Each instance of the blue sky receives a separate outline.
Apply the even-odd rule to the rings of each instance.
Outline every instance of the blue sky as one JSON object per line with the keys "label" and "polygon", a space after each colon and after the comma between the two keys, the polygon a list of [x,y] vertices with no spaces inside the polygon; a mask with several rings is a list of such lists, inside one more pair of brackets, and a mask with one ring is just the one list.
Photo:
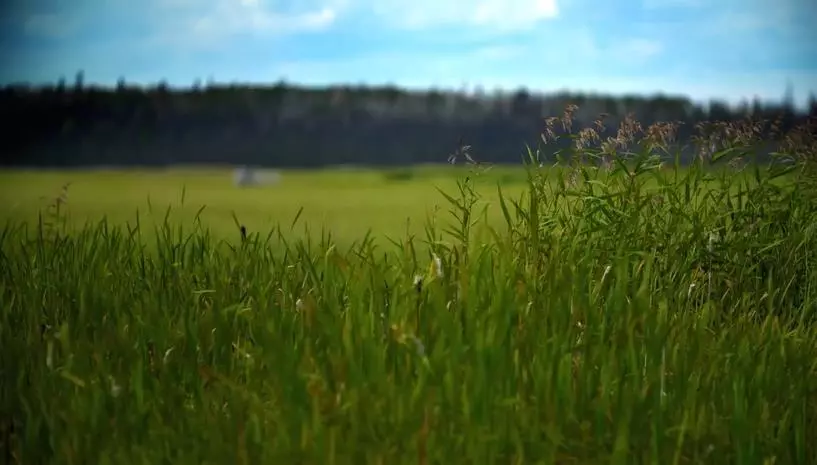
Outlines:
{"label": "blue sky", "polygon": [[736,102],[745,97],[779,101],[790,82],[797,102],[804,102],[811,91],[817,93],[817,2],[810,0],[410,0],[8,0],[0,10],[0,82],[54,82],[62,75],[71,82],[77,70],[84,69],[86,82],[113,84],[120,76],[131,82],[154,83],[164,79],[172,85],[190,85],[198,78],[205,81],[273,82],[283,78],[289,82],[308,84],[348,83],[395,84],[412,88],[472,88],[480,84],[488,93],[498,88],[512,90],[521,86],[545,92],[566,89],[618,94],[625,92],[683,94],[700,101],[714,97]]}

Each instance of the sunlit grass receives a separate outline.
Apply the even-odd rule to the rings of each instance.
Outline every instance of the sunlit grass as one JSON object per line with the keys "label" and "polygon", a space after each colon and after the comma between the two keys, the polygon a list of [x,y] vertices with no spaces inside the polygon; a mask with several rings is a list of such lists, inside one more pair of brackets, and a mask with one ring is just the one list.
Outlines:
{"label": "sunlit grass", "polygon": [[[457,178],[465,174],[463,168],[442,166],[386,170],[330,170],[314,172],[284,171],[279,185],[241,188],[234,186],[230,169],[115,170],[97,171],[0,171],[0,220],[37,222],[37,215],[61,193],[63,186],[67,185],[67,202],[62,208],[67,224],[80,228],[89,221],[95,223],[104,217],[112,224],[135,224],[138,211],[140,223],[154,225],[163,223],[169,207],[173,222],[191,224],[197,219],[218,238],[236,238],[235,217],[250,230],[265,235],[276,226],[290,224],[298,215],[301,222],[318,232],[323,228],[331,229],[336,240],[348,244],[363,236],[370,230],[379,237],[402,237],[408,233],[421,234],[426,217],[440,208],[448,208],[436,188],[454,189]],[[516,195],[524,189],[524,169],[496,167],[478,179],[479,188],[485,195],[480,206],[496,203],[496,182],[501,182],[506,190]],[[489,210],[488,221],[495,225],[501,224],[501,217],[496,208]],[[303,236],[303,227],[293,233]]]}

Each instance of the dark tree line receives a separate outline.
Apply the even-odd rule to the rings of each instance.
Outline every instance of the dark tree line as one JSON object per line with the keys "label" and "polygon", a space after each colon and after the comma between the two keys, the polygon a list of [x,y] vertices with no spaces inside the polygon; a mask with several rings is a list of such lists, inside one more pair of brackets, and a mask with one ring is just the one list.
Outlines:
{"label": "dark tree line", "polygon": [[[601,112],[607,114],[606,125],[613,130],[626,114],[632,114],[645,126],[658,121],[683,121],[678,141],[688,140],[696,121],[734,121],[748,116],[781,120],[786,127],[794,125],[809,115],[796,112],[789,100],[773,105],[751,102],[735,108],[718,101],[700,106],[684,98],[661,96],[631,96],[617,97],[563,93],[537,96],[523,89],[507,94],[464,93],[435,91],[409,92],[393,87],[340,86],[325,88],[303,88],[281,82],[267,86],[207,85],[174,90],[163,84],[148,88],[132,86],[122,80],[114,89],[83,85],[81,73],[72,86],[61,81],[54,85],[38,87],[15,85],[0,89],[0,111],[5,121],[1,163],[7,165],[54,166],[214,164],[242,164],[283,167],[312,167],[341,164],[386,165],[444,162],[460,141],[471,145],[476,158],[495,163],[518,163],[527,144],[534,147],[540,140],[544,117],[561,115],[568,103],[578,105],[573,128],[589,127]],[[817,101],[812,97],[809,114],[817,117]]]}

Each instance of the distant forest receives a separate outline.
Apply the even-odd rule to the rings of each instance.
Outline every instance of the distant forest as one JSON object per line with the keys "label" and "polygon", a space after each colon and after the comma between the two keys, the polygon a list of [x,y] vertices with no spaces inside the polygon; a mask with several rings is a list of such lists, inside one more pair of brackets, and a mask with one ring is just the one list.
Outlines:
{"label": "distant forest", "polygon": [[[735,121],[747,117],[780,120],[786,128],[817,114],[817,102],[812,96],[808,112],[796,112],[789,96],[777,104],[748,103],[731,107],[720,101],[700,106],[685,98],[662,96],[610,96],[567,93],[536,95],[523,89],[506,93],[430,91],[411,92],[394,87],[337,86],[322,88],[306,88],[280,82],[265,86],[206,84],[178,90],[161,83],[150,87],[133,86],[123,80],[114,88],[87,87],[80,72],[69,86],[63,80],[47,86],[12,85],[0,89],[0,111],[5,120],[1,164],[8,166],[78,167],[87,166],[159,166],[185,164],[220,164],[280,167],[317,167],[331,165],[407,165],[419,163],[444,163],[460,143],[470,145],[474,158],[492,163],[520,163],[527,146],[540,147],[545,117],[561,115],[568,104],[576,104],[573,130],[592,125],[601,113],[607,114],[606,125],[612,135],[626,114],[632,114],[644,127],[659,121],[683,121],[677,141],[683,145],[690,137],[697,121]],[[552,154],[557,146],[542,146],[543,154]],[[685,162],[694,155],[687,149]]]}

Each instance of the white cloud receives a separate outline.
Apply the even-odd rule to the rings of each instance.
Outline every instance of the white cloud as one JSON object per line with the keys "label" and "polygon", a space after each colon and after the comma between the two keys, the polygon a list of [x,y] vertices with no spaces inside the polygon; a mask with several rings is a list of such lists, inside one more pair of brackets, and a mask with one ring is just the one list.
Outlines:
{"label": "white cloud", "polygon": [[337,7],[340,3],[315,4],[309,1],[311,7],[298,9],[284,8],[275,1],[255,0],[216,0],[208,3],[191,0],[159,0],[159,11],[163,12],[168,28],[168,34],[164,34],[165,38],[185,39],[201,41],[214,40],[237,34],[247,34],[271,36],[324,30],[332,25],[338,17]]}
{"label": "white cloud", "polygon": [[559,11],[556,0],[477,0],[473,1],[459,0],[383,0],[379,2],[372,2],[371,10],[377,15],[389,22],[403,28],[412,29],[446,26],[473,26],[499,29],[503,30],[526,29],[541,21],[558,17]]}
{"label": "white cloud", "polygon": [[296,32],[321,30],[333,23],[337,14],[330,8],[292,14],[285,14],[267,10],[257,4],[245,0],[239,7],[220,9],[212,13],[199,15],[192,22],[192,28],[191,32],[209,37],[242,33],[273,34],[279,35]]}

